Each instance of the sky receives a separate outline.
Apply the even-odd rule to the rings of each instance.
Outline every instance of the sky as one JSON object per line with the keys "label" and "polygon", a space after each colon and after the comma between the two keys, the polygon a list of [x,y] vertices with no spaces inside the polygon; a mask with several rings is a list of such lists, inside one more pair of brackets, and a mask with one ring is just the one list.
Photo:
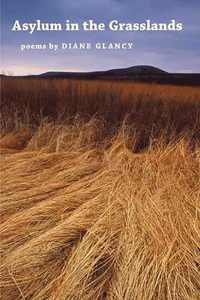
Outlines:
{"label": "sky", "polygon": [[[37,74],[49,71],[85,71],[104,70],[129,67],[136,65],[152,65],[163,69],[169,72],[200,72],[200,0],[170,0],[166,1],[154,0],[76,0],[72,1],[64,0],[19,0],[15,1],[11,0],[1,0],[2,11],[1,26],[2,30],[1,43],[1,51],[0,72],[13,75],[32,74]],[[44,22],[57,22],[64,23],[67,19],[79,23],[85,20],[92,19],[98,22],[102,22],[107,23],[113,19],[126,23],[143,22],[149,18],[152,22],[169,22],[173,19],[184,24],[184,30],[180,32],[112,32],[107,30],[103,32],[85,32],[81,31],[75,32],[35,32],[31,35],[27,32],[12,32],[11,29],[16,19],[23,23],[31,23],[36,21],[38,19]],[[60,50],[58,52],[47,50],[38,50],[20,51],[20,44],[42,44],[51,42],[54,43],[83,42],[83,41],[92,43],[101,42],[134,42],[135,46],[133,50],[97,50],[95,49],[87,51],[75,50],[68,51]]]}

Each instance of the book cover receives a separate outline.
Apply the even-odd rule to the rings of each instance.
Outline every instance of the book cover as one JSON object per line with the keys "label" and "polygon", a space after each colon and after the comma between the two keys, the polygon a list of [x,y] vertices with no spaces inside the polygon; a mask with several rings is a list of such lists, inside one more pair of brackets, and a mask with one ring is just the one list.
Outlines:
{"label": "book cover", "polygon": [[172,300],[200,300],[200,273],[199,269],[200,231],[200,75],[200,26],[199,22],[200,4],[198,0],[175,0],[163,1],[153,0],[51,1],[1,0],[1,116],[0,120],[1,222],[0,228],[1,246],[1,299],[8,300]]}

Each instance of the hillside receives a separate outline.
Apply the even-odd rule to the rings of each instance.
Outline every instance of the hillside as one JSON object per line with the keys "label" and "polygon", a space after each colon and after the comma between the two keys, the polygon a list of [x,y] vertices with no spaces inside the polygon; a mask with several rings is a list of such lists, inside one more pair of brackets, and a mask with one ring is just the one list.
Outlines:
{"label": "hillside", "polygon": [[82,80],[50,78],[6,78],[2,79],[1,117],[0,122],[1,133],[0,140],[1,166],[0,215],[1,259],[0,274],[1,298],[7,300],[159,300],[199,300],[200,281],[199,260],[200,222],[199,172],[200,162],[200,89],[196,87],[183,87],[166,85],[135,83],[130,81]]}
{"label": "hillside", "polygon": [[99,79],[104,80],[128,80],[137,82],[156,83],[162,84],[185,85],[196,86],[200,86],[200,73],[169,73],[156,67],[143,65],[138,66],[134,66],[126,68],[108,70],[106,71],[80,72],[67,72],[51,71],[38,75],[20,76],[23,77],[29,77],[50,78],[54,78],[77,79],[84,79],[95,80]]}

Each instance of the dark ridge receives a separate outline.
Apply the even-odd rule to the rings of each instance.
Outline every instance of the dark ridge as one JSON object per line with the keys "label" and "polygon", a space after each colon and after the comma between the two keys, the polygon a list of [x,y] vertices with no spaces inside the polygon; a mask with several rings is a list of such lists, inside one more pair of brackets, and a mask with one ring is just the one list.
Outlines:
{"label": "dark ridge", "polygon": [[[45,78],[56,78],[77,79],[85,79],[94,80],[98,79],[105,80],[126,80],[138,82],[154,83],[163,84],[185,85],[194,86],[200,86],[200,73],[169,73],[165,71],[155,67],[146,65],[135,66],[126,68],[107,70],[108,71],[85,72],[57,72],[52,71],[44,73],[39,75],[19,76],[6,76],[8,77]],[[0,77],[4,77],[4,75],[0,75]]]}
{"label": "dark ridge", "polygon": [[127,68],[115,69],[110,70],[106,71],[85,72],[47,72],[40,75],[38,76],[42,77],[46,76],[50,77],[59,76],[63,77],[64,76],[75,76],[73,77],[80,76],[109,76],[113,75],[116,76],[125,75],[129,76],[134,75],[159,75],[168,74],[168,73],[158,68],[152,66],[142,65],[140,66],[135,66]]}
{"label": "dark ridge", "polygon": [[123,74],[146,75],[159,75],[168,74],[167,72],[158,68],[152,66],[144,65],[137,65],[139,66],[128,67],[130,68],[115,69],[107,71],[110,74],[120,73]]}

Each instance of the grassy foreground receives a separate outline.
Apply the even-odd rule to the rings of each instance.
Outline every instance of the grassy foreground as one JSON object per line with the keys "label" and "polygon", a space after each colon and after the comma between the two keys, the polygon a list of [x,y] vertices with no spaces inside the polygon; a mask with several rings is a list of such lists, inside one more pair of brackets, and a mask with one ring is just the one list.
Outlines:
{"label": "grassy foreground", "polygon": [[[64,97],[64,91],[72,83],[61,81],[29,81],[29,86],[23,82],[9,81],[4,84],[2,135],[0,140],[1,162],[1,224],[0,228],[1,246],[1,287],[2,299],[15,300],[20,299],[57,300],[91,300],[95,299],[122,300],[196,300],[200,299],[200,157],[199,132],[200,92],[197,88],[136,85],[130,83],[74,82],[73,100],[70,107],[73,111],[66,111],[70,101],[69,94],[61,106],[67,108],[61,117],[55,114],[60,99]],[[48,98],[48,87],[55,91],[56,86],[61,86],[53,101],[58,104],[49,112],[41,111]],[[95,117],[89,106],[87,115],[81,109],[93,96],[96,107]],[[32,99],[36,93],[35,99],[40,99],[40,103],[31,108],[28,99]],[[101,92],[102,99],[113,100],[105,110],[104,102],[99,103]],[[115,91],[118,102],[111,95]],[[46,93],[38,87],[44,88],[46,83]],[[16,89],[21,85],[17,94]]]}

